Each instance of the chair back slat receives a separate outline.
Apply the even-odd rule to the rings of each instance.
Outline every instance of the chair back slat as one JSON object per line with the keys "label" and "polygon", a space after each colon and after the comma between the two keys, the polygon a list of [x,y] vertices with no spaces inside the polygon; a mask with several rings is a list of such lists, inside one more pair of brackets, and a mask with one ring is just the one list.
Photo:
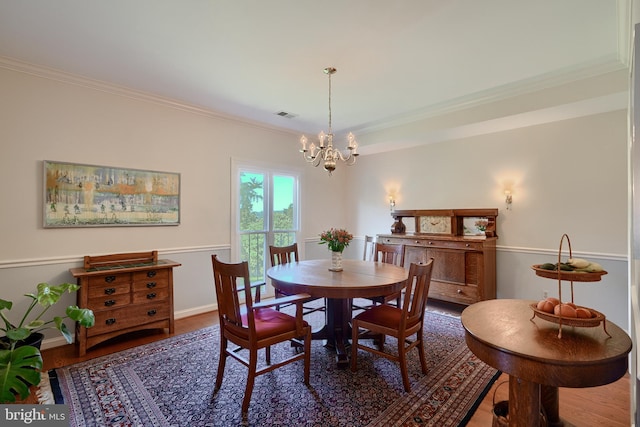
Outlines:
{"label": "chair back slat", "polygon": [[296,262],[299,260],[297,243],[293,243],[292,245],[280,247],[274,246],[269,246],[270,258],[272,267],[277,265],[284,264],[292,262]]}
{"label": "chair back slat", "polygon": [[376,243],[375,245],[374,256],[373,261],[380,262],[392,264],[399,266],[404,266],[404,245],[400,244],[390,244]]}
{"label": "chair back slat", "polygon": [[236,264],[226,264],[221,262],[217,259],[217,255],[212,255],[212,261],[218,311],[221,324],[229,323],[241,327],[245,327],[249,325],[242,325],[241,308],[242,305],[240,295],[244,292],[244,304],[247,308],[247,317],[250,323],[253,322],[252,298],[251,293],[248,264],[246,261]]}
{"label": "chair back slat", "polygon": [[404,300],[402,305],[403,313],[402,320],[406,321],[406,325],[411,325],[415,324],[423,319],[423,314],[426,308],[431,278],[433,262],[433,257],[425,264],[421,264],[411,263],[407,280],[407,284],[405,288]]}

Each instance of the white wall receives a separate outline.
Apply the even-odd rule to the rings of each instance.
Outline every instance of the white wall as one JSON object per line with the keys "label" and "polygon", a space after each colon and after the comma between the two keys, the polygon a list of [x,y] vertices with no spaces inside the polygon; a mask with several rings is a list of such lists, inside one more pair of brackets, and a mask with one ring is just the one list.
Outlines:
{"label": "white wall", "polygon": [[[357,199],[358,203],[349,214],[349,225],[357,235],[388,233],[393,222],[389,210],[387,193],[396,191],[397,209],[477,208],[498,208],[498,254],[497,293],[499,298],[520,298],[541,299],[543,289],[551,295],[558,294],[557,282],[537,277],[529,267],[533,264],[556,261],[561,237],[565,232],[569,235],[574,256],[580,256],[600,262],[608,272],[600,283],[575,283],[575,300],[577,304],[594,308],[628,331],[627,216],[627,122],[626,110],[612,112],[478,136],[363,157],[357,168],[349,171],[349,199]],[[504,184],[512,182],[513,201],[512,210],[505,210]],[[569,284],[564,283],[563,299],[569,295]]]}

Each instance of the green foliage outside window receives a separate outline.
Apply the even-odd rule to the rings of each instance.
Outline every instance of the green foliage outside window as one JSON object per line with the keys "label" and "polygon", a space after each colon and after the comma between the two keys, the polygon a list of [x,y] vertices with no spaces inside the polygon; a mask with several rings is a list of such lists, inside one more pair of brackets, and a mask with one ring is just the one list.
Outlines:
{"label": "green foliage outside window", "polygon": [[[265,277],[265,265],[269,264],[268,260],[267,243],[265,239],[266,228],[264,211],[264,175],[257,173],[242,173],[241,178],[239,203],[240,253],[241,259],[248,261],[249,265],[250,276],[252,283],[263,281]],[[294,243],[295,237],[294,227],[295,223],[293,202],[273,212],[274,246],[285,246]],[[275,180],[274,197],[292,198],[293,177],[279,177],[279,180]]]}

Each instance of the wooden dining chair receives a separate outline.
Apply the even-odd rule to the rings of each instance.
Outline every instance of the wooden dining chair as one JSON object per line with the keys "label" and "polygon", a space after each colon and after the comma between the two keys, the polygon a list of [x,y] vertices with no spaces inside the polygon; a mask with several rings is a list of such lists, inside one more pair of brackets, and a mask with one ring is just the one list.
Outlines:
{"label": "wooden dining chair", "polygon": [[[403,267],[404,265],[404,256],[405,248],[403,244],[386,244],[377,242],[373,244],[373,256],[372,260],[375,262],[380,262],[392,264]],[[400,300],[401,294],[397,293],[389,296],[383,296],[369,297],[365,298],[372,302],[372,305],[366,306],[354,306],[355,309],[368,309],[374,305],[396,300],[397,306],[400,306]]]}
{"label": "wooden dining chair", "polygon": [[[293,295],[278,299],[253,304],[250,285],[248,263],[227,264],[218,260],[216,255],[212,255],[212,263],[218,309],[220,330],[220,352],[214,393],[215,397],[222,385],[226,360],[230,356],[248,368],[248,377],[242,404],[242,417],[246,419],[256,377],[290,363],[304,359],[304,383],[309,385],[310,367],[311,327],[302,317],[302,303],[309,298],[308,294]],[[298,346],[304,347],[303,353],[293,349],[294,354],[272,365],[270,346],[285,341],[295,341]],[[296,303],[295,317],[270,308],[282,303]],[[266,366],[258,367],[258,350],[265,348]],[[248,359],[238,351],[248,350]],[[228,348],[229,342],[239,347],[234,349]],[[240,302],[241,296],[245,301],[243,306]]]}
{"label": "wooden dining chair", "polygon": [[374,240],[373,236],[365,235],[364,238],[363,261],[369,261],[373,260],[374,244]]}
{"label": "wooden dining chair", "polygon": [[[405,288],[401,307],[395,307],[388,304],[377,305],[355,316],[352,322],[351,367],[352,371],[357,371],[357,352],[359,348],[399,363],[405,392],[410,392],[411,388],[408,375],[407,362],[407,352],[417,346],[423,375],[427,373],[427,368],[423,338],[424,322],[424,317],[431,277],[433,257],[425,264],[411,264]],[[397,354],[384,352],[384,339],[378,349],[360,343],[358,338],[365,334],[369,336],[379,334],[383,336],[391,336],[397,338]],[[410,337],[415,334],[415,338],[412,342]]]}
{"label": "wooden dining chair", "polygon": [[[278,246],[269,245],[270,260],[272,267],[278,265],[299,261],[298,248],[297,243],[293,243],[292,245],[278,247]],[[325,304],[318,306],[314,305],[314,306],[305,305],[303,315],[307,315],[316,311],[325,311]],[[288,295],[275,287],[275,294],[276,298]],[[320,296],[315,298],[311,297],[304,304],[317,300],[322,299]],[[281,310],[281,305],[276,306],[276,310]]]}

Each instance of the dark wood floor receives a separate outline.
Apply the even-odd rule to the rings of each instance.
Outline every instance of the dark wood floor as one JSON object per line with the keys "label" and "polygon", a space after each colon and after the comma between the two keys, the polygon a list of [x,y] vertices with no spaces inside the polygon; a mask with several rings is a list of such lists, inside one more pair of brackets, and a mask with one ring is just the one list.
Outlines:
{"label": "dark wood floor", "polygon": [[[576,426],[592,426],[625,427],[630,426],[630,379],[628,375],[611,384],[599,387],[579,389],[560,388],[560,415],[567,427]],[[94,347],[83,357],[78,357],[76,346],[69,345],[43,350],[44,369],[47,370],[64,366],[169,337],[168,331],[141,331],[116,338]],[[494,391],[501,382],[508,380],[508,376],[503,374],[495,383],[468,424],[469,427],[487,427],[492,425],[492,414]],[[175,324],[175,334],[180,334],[218,323],[217,312],[211,312],[177,320]],[[462,308],[434,302],[429,304],[432,309],[459,314]],[[508,396],[508,384],[500,386],[495,396],[496,401],[506,400]]]}

